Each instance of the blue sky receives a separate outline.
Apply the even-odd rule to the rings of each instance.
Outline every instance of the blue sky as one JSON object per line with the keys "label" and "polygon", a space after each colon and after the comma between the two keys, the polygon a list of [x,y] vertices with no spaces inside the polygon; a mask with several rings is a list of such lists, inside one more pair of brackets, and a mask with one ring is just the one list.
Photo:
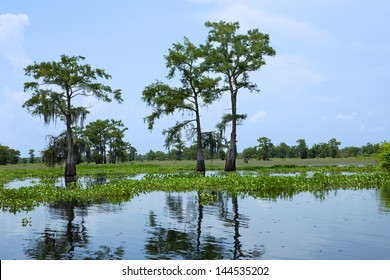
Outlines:
{"label": "blue sky", "polygon": [[[122,89],[124,101],[121,105],[90,100],[82,100],[83,104],[91,107],[87,122],[103,119],[122,120],[128,128],[126,138],[142,155],[150,150],[164,150],[162,130],[174,124],[181,115],[163,118],[157,121],[154,129],[151,133],[142,119],[151,112],[140,99],[143,88],[156,80],[163,80],[168,73],[163,58],[173,43],[182,42],[185,35],[196,44],[204,43],[208,31],[204,26],[204,21],[239,21],[243,32],[254,27],[270,35],[271,43],[277,54],[266,59],[267,63],[261,70],[251,75],[251,79],[259,85],[260,93],[239,92],[238,113],[246,113],[248,118],[238,130],[238,150],[258,144],[257,139],[264,136],[270,138],[275,145],[284,142],[295,146],[296,140],[304,138],[309,146],[335,138],[344,146],[357,146],[389,140],[390,130],[389,106],[390,70],[390,38],[388,30],[390,23],[390,2],[377,0],[365,1],[339,0],[299,0],[293,1],[271,0],[180,0],[166,1],[84,0],[52,1],[0,0],[0,144],[20,150],[23,156],[27,156],[29,148],[35,149],[37,153],[47,146],[46,136],[56,134],[65,129],[61,122],[46,126],[41,118],[32,116],[21,106],[30,95],[23,92],[23,84],[30,79],[24,76],[23,68],[34,62],[58,60],[61,54],[86,56],[86,63],[93,67],[104,68],[113,78],[107,83],[115,89]],[[227,95],[217,103],[202,111],[203,131],[214,130],[220,116],[230,108],[229,100]]]}

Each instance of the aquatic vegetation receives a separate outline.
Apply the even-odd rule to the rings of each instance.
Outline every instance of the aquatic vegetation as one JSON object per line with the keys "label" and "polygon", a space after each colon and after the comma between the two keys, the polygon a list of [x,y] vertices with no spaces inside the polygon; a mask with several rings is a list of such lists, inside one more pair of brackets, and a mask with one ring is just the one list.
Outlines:
{"label": "aquatic vegetation", "polygon": [[210,205],[216,203],[218,200],[218,198],[216,194],[212,193],[202,192],[203,193],[199,193],[198,200],[198,202],[202,205]]}
{"label": "aquatic vegetation", "polygon": [[23,218],[22,221],[22,226],[24,227],[33,225],[32,224],[32,218],[30,217],[28,218]]}
{"label": "aquatic vegetation", "polygon": [[[174,192],[197,191],[201,193],[201,199],[205,204],[212,203],[215,198],[210,193],[214,191],[223,191],[234,195],[259,197],[273,199],[280,197],[290,197],[299,192],[308,191],[320,196],[322,192],[342,188],[356,189],[367,188],[390,188],[390,177],[388,173],[371,166],[314,167],[302,166],[298,167],[294,166],[259,167],[238,172],[226,173],[222,171],[209,176],[203,176],[192,171],[186,167],[133,164],[126,165],[83,165],[78,170],[79,176],[103,176],[110,179],[98,184],[91,183],[86,186],[76,182],[73,186],[63,187],[56,186],[55,182],[62,174],[61,170],[48,168],[0,170],[0,206],[3,211],[13,212],[28,211],[39,205],[55,203],[63,201],[78,201],[84,203],[100,203],[104,202],[119,203],[130,200],[141,193],[156,191]],[[33,186],[11,189],[3,186],[7,181],[27,178],[39,178]],[[147,173],[142,179],[136,180],[126,179],[140,173]]]}
{"label": "aquatic vegetation", "polygon": [[390,143],[384,143],[381,148],[379,152],[379,166],[385,170],[388,170],[386,171],[390,172]]}

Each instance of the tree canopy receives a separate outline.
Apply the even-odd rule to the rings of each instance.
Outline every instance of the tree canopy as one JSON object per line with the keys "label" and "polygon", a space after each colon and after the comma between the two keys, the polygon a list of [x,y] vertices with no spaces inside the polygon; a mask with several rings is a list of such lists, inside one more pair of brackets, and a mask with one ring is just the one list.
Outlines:
{"label": "tree canopy", "polygon": [[232,129],[230,139],[230,144],[226,160],[225,171],[232,171],[236,170],[237,145],[236,146],[237,138],[236,132],[237,120],[237,96],[240,89],[246,89],[250,91],[259,91],[257,84],[250,81],[249,74],[260,69],[265,63],[264,56],[273,56],[277,53],[269,44],[269,35],[261,33],[258,29],[249,30],[246,34],[237,34],[240,27],[238,22],[229,23],[224,21],[216,22],[205,22],[205,25],[209,30],[206,47],[207,51],[207,56],[205,56],[205,62],[211,71],[222,77],[223,83],[221,87],[221,91],[229,93],[231,101],[231,115]]}
{"label": "tree canopy", "polygon": [[34,81],[24,83],[24,92],[32,92],[32,97],[22,105],[34,116],[42,116],[46,125],[59,119],[65,123],[66,127],[66,152],[67,156],[65,170],[65,182],[71,182],[76,180],[76,161],[74,152],[73,133],[72,126],[79,123],[82,125],[89,111],[85,106],[77,106],[75,100],[78,97],[94,97],[105,102],[112,102],[111,95],[119,102],[122,102],[121,94],[121,90],[112,90],[111,87],[98,82],[99,78],[107,80],[112,77],[102,69],[98,68],[93,68],[88,64],[80,64],[86,58],[82,56],[73,56],[61,55],[60,61],[35,63],[25,68],[25,75],[33,78]]}
{"label": "tree canopy", "polygon": [[166,145],[170,146],[173,143],[178,142],[174,139],[181,139],[180,134],[183,129],[191,130],[194,128],[198,150],[197,155],[197,171],[205,171],[203,152],[200,108],[209,104],[219,98],[220,91],[218,87],[219,78],[213,78],[207,75],[208,70],[204,62],[204,48],[196,46],[187,39],[189,38],[184,38],[184,43],[175,43],[165,57],[167,67],[169,71],[167,79],[172,80],[178,73],[180,82],[180,86],[174,87],[159,81],[153,83],[145,88],[142,93],[142,100],[149,106],[153,108],[152,113],[145,118],[149,129],[153,128],[155,120],[164,115],[168,115],[180,112],[195,117],[178,122],[172,127],[163,132],[167,136]]}

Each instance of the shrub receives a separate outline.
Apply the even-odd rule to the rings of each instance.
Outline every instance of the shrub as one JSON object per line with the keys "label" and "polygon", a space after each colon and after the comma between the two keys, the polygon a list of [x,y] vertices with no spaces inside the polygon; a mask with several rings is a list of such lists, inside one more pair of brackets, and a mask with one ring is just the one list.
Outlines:
{"label": "shrub", "polygon": [[390,143],[384,143],[380,149],[379,152],[379,166],[384,169],[385,169],[390,172]]}

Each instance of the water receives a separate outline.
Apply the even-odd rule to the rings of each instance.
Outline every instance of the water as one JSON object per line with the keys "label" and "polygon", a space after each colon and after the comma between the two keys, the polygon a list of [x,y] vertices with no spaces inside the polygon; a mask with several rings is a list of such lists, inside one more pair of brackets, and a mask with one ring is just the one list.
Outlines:
{"label": "water", "polygon": [[[31,187],[40,184],[45,183],[41,179],[37,178],[28,178],[22,180],[18,179],[5,183],[3,187],[10,189],[18,189],[22,187]],[[93,176],[95,177],[87,176],[82,176],[78,178],[78,183],[83,187],[94,185],[101,185],[109,183],[111,180],[107,178],[107,176],[104,175],[100,176]],[[133,176],[124,176],[118,179],[129,180],[139,180],[143,179],[146,175],[145,173],[141,173]],[[55,180],[54,185],[58,187],[65,187],[66,185],[64,176]]]}
{"label": "water", "polygon": [[198,202],[198,192],[171,193],[155,192],[140,195],[128,202],[117,204],[95,204],[89,205],[72,202],[38,207],[31,212],[14,214],[0,213],[0,259],[197,259],[353,259],[390,259],[390,194],[388,190],[372,189],[368,190],[339,190],[320,195],[304,192],[287,199],[282,198],[274,200],[232,196],[225,193],[215,193],[218,198],[216,204],[201,206]]}

